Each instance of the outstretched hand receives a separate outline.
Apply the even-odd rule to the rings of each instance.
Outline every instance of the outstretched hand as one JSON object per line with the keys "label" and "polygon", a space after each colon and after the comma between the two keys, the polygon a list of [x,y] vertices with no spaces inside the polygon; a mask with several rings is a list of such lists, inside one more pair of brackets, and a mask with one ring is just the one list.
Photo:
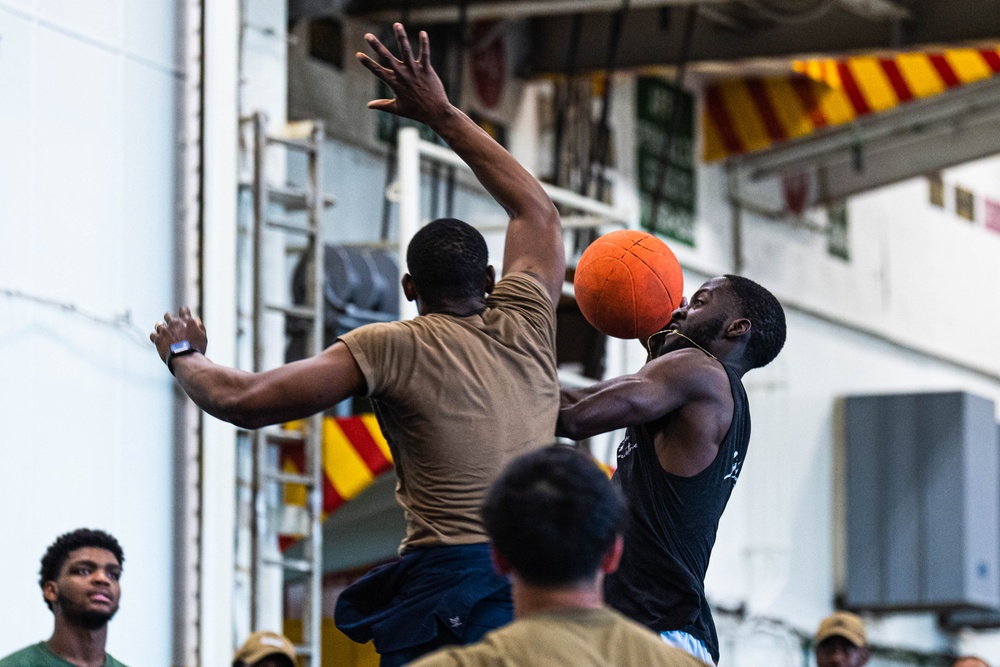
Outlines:
{"label": "outstretched hand", "polygon": [[402,58],[397,58],[372,34],[366,34],[365,38],[374,52],[381,58],[384,66],[359,51],[356,56],[362,64],[392,89],[395,95],[394,99],[377,99],[368,103],[368,108],[385,111],[425,123],[430,124],[437,115],[447,111],[450,106],[443,84],[431,65],[429,40],[425,31],[419,33],[420,49],[418,57],[414,57],[405,29],[400,23],[394,23],[393,28]]}
{"label": "outstretched hand", "polygon": [[150,334],[150,339],[155,345],[161,360],[166,361],[172,344],[187,340],[195,349],[204,354],[207,349],[207,332],[200,318],[193,316],[189,308],[183,306],[175,317],[167,312],[161,321],[155,325],[154,332]]}

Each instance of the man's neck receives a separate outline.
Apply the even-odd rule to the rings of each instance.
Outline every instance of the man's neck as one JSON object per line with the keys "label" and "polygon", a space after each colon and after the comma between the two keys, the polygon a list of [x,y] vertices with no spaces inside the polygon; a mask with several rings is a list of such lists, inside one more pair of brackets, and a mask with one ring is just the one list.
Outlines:
{"label": "man's neck", "polygon": [[105,663],[105,650],[107,635],[107,628],[106,624],[97,629],[82,628],[57,615],[55,627],[52,637],[47,641],[47,646],[52,653],[78,667],[102,667]]}
{"label": "man's neck", "polygon": [[734,369],[738,376],[742,378],[745,373],[750,370],[745,359],[745,345],[732,343],[724,341],[711,347],[709,351],[712,355],[722,363]]}
{"label": "man's neck", "polygon": [[598,609],[603,607],[603,597],[600,581],[590,581],[572,586],[548,587],[533,585],[513,577],[512,590],[515,618],[523,618],[537,613],[583,609]]}
{"label": "man's neck", "polygon": [[464,317],[479,313],[483,311],[485,307],[485,301],[483,297],[471,297],[471,298],[443,301],[434,303],[422,302],[421,301],[419,311],[421,315],[426,315],[434,313],[441,314],[446,314],[460,317]]}

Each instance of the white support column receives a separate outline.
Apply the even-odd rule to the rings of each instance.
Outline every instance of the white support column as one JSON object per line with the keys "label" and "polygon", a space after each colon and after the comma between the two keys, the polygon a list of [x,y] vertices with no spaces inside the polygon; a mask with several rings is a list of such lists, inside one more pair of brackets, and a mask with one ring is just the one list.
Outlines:
{"label": "white support column", "polygon": [[[182,392],[175,392],[175,412],[174,591],[173,667],[196,667],[199,659],[198,651],[200,563],[201,412]],[[184,84],[179,115],[182,135],[179,219],[180,231],[176,240],[175,285],[177,303],[186,304],[202,312],[200,263],[201,237],[202,135],[202,0],[185,0],[183,14],[178,18],[182,23],[184,62]]]}
{"label": "white support column", "polygon": [[[413,127],[402,127],[398,133],[397,165],[399,200],[399,263],[401,276],[405,271],[406,264],[405,260],[406,250],[410,241],[420,227],[420,140],[418,130]],[[417,315],[416,304],[407,301],[401,289],[400,294],[400,320],[411,319]]]}
{"label": "white support column", "polygon": [[[215,362],[229,367],[236,364],[236,318],[238,150],[238,58],[241,15],[239,0],[214,0],[204,4],[204,124],[203,229],[203,318],[210,332],[212,343],[209,353]],[[202,432],[202,539],[201,543],[199,664],[203,667],[230,664],[235,641],[233,634],[233,585],[235,529],[236,428],[205,415]]]}

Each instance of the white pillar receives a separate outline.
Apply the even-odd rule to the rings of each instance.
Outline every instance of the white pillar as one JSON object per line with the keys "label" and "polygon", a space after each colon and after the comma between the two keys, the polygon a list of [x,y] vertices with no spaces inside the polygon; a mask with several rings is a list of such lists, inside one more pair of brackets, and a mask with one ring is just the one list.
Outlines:
{"label": "white pillar", "polygon": [[[202,315],[211,337],[210,356],[217,363],[233,367],[236,362],[236,276],[238,164],[238,66],[240,7],[238,0],[214,0],[204,3],[204,116],[203,236]],[[199,664],[203,667],[231,664],[235,640],[233,633],[233,602],[236,458],[236,429],[207,415],[203,418],[202,441],[202,476]]]}

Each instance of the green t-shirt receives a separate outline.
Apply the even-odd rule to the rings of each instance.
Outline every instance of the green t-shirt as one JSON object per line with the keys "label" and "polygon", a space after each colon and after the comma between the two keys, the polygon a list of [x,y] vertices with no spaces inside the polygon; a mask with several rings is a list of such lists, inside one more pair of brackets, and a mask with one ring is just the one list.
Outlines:
{"label": "green t-shirt", "polygon": [[[74,667],[74,665],[54,655],[48,648],[45,642],[39,642],[7,656],[0,660],[0,667]],[[105,667],[126,667],[114,658],[109,654],[105,654]]]}

